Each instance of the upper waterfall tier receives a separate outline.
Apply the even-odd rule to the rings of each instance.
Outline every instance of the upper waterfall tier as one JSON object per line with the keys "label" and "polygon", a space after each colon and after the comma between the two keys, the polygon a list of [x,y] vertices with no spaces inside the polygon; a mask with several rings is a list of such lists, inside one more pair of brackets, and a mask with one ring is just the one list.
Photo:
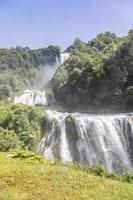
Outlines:
{"label": "upper waterfall tier", "polygon": [[47,125],[44,131],[44,135],[38,147],[37,152],[42,155],[47,159],[53,162],[58,158],[64,162],[68,161],[72,161],[77,162],[84,165],[96,166],[103,163],[109,171],[114,171],[118,173],[124,171],[133,169],[133,117],[124,114],[118,115],[92,115],[76,113],[71,114],[65,113],[61,113],[54,111],[47,111],[47,112],[49,120],[47,121]]}
{"label": "upper waterfall tier", "polygon": [[61,53],[60,58],[60,65],[62,65],[69,57],[70,56],[69,53]]}

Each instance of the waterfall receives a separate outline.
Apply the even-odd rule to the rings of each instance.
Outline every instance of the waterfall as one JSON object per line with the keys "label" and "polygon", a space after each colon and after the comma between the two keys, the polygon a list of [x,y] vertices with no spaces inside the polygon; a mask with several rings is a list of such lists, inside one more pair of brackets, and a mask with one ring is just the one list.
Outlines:
{"label": "waterfall", "polygon": [[69,53],[61,53],[60,58],[60,65],[62,65],[69,57],[70,56]]}
{"label": "waterfall", "polygon": [[74,124],[70,125],[66,123],[66,119],[70,116],[69,113],[61,113],[47,110],[48,117],[52,120],[56,119],[58,125],[50,128],[44,135],[38,147],[37,152],[42,155],[47,159],[52,161],[58,159],[64,162],[68,161],[74,161],[84,165],[96,166],[102,164],[110,171],[114,171],[118,173],[123,171],[127,171],[133,169],[133,117],[125,114],[117,115],[90,115],[86,114],[76,113],[71,114],[74,119]]}
{"label": "waterfall", "polygon": [[[23,103],[21,104],[31,105],[33,106],[38,104],[46,106],[48,106],[47,98],[46,97],[46,93],[45,91],[41,92],[40,90],[25,90],[22,95],[18,96],[17,95],[14,99],[14,104]],[[45,80],[48,82],[49,80],[55,72],[59,66],[63,64],[69,57],[69,53],[61,53],[60,56],[60,60],[56,55],[56,61],[54,65],[50,66],[45,66],[44,71]],[[53,103],[55,100],[53,96],[53,98]]]}
{"label": "waterfall", "polygon": [[[68,113],[61,113],[54,111],[47,110],[48,120],[52,121],[51,122],[50,129],[48,127],[45,134],[37,148],[37,153],[43,155],[44,157],[52,162],[53,162],[57,159],[59,159],[63,162],[68,162],[72,161],[71,152],[70,154],[69,146],[66,133],[65,120],[65,119],[68,115]],[[48,122],[49,124],[49,121]]]}
{"label": "waterfall", "polygon": [[32,105],[33,106],[39,104],[46,106],[47,106],[47,101],[45,93],[45,92],[46,91],[42,92],[38,90],[25,90],[23,94],[19,96],[15,97],[14,102],[15,104],[20,103],[28,105]]}
{"label": "waterfall", "polygon": [[[55,111],[47,110],[47,120],[44,127],[44,132],[40,142],[37,148],[37,153],[41,155],[52,162],[59,160],[63,162],[77,162],[83,165],[96,166],[102,164],[110,171],[114,171],[118,173],[123,171],[127,171],[133,169],[133,113],[131,114],[97,115],[93,115],[77,113],[63,113]],[[21,103],[29,105],[33,105],[40,104],[46,106],[50,105],[47,103],[46,93],[45,91],[42,92],[38,90],[25,90],[23,94],[19,96],[15,97],[14,104]],[[69,53],[62,53],[60,56],[59,65],[63,64],[68,57],[69,57]]]}
{"label": "waterfall", "polygon": [[78,142],[79,152],[80,156],[80,160],[79,160],[81,164],[87,163],[93,166],[98,164],[101,163],[105,165],[109,171],[115,171],[117,172],[121,170],[129,170],[132,168],[133,160],[132,155],[133,151],[132,147],[133,137],[133,119],[129,116],[123,115],[101,116],[76,115],[75,117],[76,121],[76,124],[78,135],[81,139]]}

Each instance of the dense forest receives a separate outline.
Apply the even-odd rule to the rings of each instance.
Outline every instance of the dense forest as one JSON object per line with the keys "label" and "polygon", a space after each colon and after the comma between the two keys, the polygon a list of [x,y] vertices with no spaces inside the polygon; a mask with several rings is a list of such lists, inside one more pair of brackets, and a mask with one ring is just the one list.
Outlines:
{"label": "dense forest", "polygon": [[73,109],[80,110],[86,109],[89,111],[95,112],[124,111],[131,111],[133,104],[133,30],[130,30],[127,37],[118,37],[113,33],[107,32],[97,35],[97,37],[86,43],[83,42],[78,39],[75,40],[72,46],[68,47],[66,51],[71,53],[71,55],[67,61],[61,66],[59,68],[51,81],[52,88],[57,101],[62,105],[73,110]]}

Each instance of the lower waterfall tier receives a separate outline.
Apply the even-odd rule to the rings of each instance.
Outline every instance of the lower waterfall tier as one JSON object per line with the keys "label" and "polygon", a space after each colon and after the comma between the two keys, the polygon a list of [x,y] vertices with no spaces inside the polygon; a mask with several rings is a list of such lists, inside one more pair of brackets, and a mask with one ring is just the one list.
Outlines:
{"label": "lower waterfall tier", "polygon": [[73,114],[65,113],[61,113],[54,111],[47,110],[48,119],[45,125],[44,134],[37,149],[37,153],[44,156],[44,157],[54,163],[56,160],[60,160],[64,162],[77,162],[83,165],[98,166],[96,165],[102,164],[110,171],[114,171],[119,173],[133,169],[133,119],[132,115],[121,114],[117,115],[92,115],[77,113],[71,113]]}

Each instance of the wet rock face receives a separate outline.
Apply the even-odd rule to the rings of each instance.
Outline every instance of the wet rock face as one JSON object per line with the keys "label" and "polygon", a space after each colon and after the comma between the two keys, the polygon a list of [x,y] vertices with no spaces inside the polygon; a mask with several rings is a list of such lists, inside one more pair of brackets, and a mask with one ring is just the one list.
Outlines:
{"label": "wet rock face", "polygon": [[[46,155],[47,160],[49,158],[53,164],[56,160],[60,160],[61,159],[60,148],[59,141],[60,143],[60,129],[58,125],[58,123],[56,119],[53,119],[51,120],[46,117],[43,121],[42,123],[41,132],[42,133],[41,136],[42,139],[38,147],[39,155],[40,153],[43,157],[44,156],[44,152],[47,151],[47,157]],[[51,147],[49,150],[50,145]],[[49,156],[50,154],[50,158]]]}
{"label": "wet rock face", "polygon": [[78,162],[80,159],[80,157],[77,145],[78,145],[78,134],[76,128],[75,120],[71,115],[67,117],[65,121],[66,125],[66,130],[68,142],[70,151],[73,158],[74,163],[75,162]]}

